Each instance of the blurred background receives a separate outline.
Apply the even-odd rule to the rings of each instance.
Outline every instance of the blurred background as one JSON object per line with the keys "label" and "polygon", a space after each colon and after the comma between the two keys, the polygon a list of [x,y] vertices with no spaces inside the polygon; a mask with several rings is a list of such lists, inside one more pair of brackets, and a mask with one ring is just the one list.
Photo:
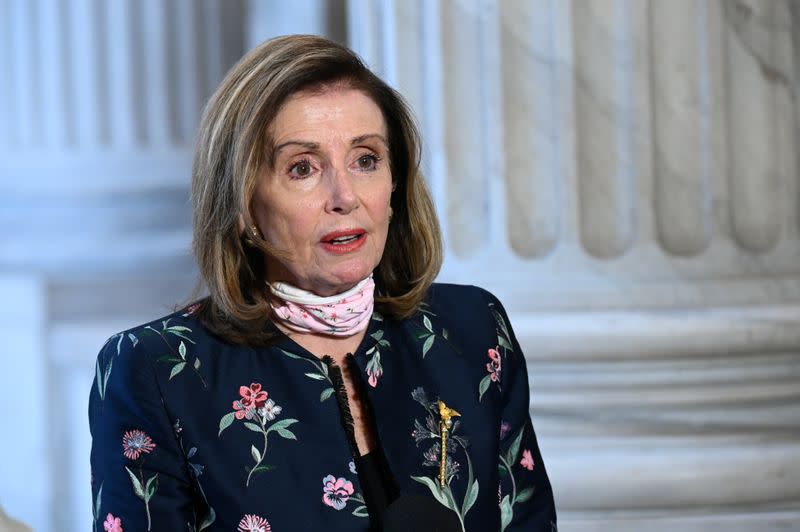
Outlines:
{"label": "blurred background", "polygon": [[91,521],[87,402],[97,351],[110,334],[161,315],[190,296],[197,274],[190,252],[189,180],[193,136],[203,104],[226,71],[244,52],[268,37],[288,33],[318,33],[351,45],[379,74],[407,97],[416,112],[425,141],[425,168],[446,234],[447,256],[440,280],[481,285],[495,292],[505,304],[527,356],[532,388],[532,414],[554,488],[562,531],[733,531],[800,530],[800,113],[800,0],[0,0],[0,461],[0,508],[39,532],[87,530]]}

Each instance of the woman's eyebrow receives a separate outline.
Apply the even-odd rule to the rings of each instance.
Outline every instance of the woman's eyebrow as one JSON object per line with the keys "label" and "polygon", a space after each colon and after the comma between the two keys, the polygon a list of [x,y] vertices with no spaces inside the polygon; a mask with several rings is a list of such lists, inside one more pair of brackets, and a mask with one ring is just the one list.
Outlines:
{"label": "woman's eyebrow", "polygon": [[351,140],[351,145],[355,145],[363,142],[369,139],[376,138],[383,142],[388,147],[388,143],[386,139],[383,135],[376,133],[371,133],[362,135],[356,137]]}
{"label": "woman's eyebrow", "polygon": [[273,149],[273,154],[277,154],[281,150],[289,146],[293,145],[297,145],[305,148],[311,150],[318,150],[320,146],[319,143],[307,141],[295,140],[290,140],[280,144]]}
{"label": "woman's eyebrow", "polygon": [[[284,148],[291,146],[299,146],[309,150],[317,150],[321,147],[319,143],[310,141],[294,140],[288,140],[276,146],[273,150],[273,157]],[[379,139],[384,145],[388,146],[388,143],[383,135],[376,133],[370,133],[354,137],[351,141],[351,145],[356,145],[370,139]]]}

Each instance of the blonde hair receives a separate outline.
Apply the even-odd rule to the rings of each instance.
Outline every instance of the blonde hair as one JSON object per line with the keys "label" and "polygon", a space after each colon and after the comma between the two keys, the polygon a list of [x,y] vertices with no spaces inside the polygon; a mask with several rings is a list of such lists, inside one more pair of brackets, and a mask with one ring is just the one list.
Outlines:
{"label": "blonde hair", "polygon": [[317,36],[294,35],[271,39],[249,52],[228,73],[207,104],[200,124],[192,171],[193,249],[208,296],[200,302],[198,314],[202,322],[216,334],[231,342],[250,345],[267,343],[273,336],[272,328],[266,326],[271,314],[265,286],[264,254],[277,256],[276,250],[257,235],[240,231],[240,219],[248,229],[253,225],[252,205],[259,172],[263,165],[272,165],[272,141],[269,137],[269,127],[284,102],[294,93],[341,85],[361,91],[373,100],[381,110],[388,131],[389,159],[394,188],[391,199],[392,215],[383,256],[374,273],[376,285],[376,310],[385,316],[401,319],[414,315],[442,265],[442,242],[436,213],[420,169],[420,139],[411,112],[401,96],[368,69],[355,53],[341,45]]}

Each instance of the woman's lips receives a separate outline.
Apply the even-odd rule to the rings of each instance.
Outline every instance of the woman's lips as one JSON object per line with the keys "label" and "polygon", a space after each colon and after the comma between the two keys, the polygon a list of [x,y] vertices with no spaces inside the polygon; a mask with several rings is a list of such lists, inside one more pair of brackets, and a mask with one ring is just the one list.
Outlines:
{"label": "woman's lips", "polygon": [[323,248],[330,253],[337,254],[346,254],[357,250],[365,243],[367,233],[362,229],[337,231],[326,234],[321,238],[320,243]]}

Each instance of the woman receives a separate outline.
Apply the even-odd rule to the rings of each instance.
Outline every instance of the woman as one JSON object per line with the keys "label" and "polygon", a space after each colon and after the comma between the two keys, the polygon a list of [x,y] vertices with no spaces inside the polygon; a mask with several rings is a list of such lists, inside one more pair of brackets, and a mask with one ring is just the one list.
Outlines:
{"label": "woman", "polygon": [[246,55],[229,73],[208,104],[201,125],[193,170],[194,249],[209,296],[184,310],[113,336],[99,354],[90,403],[95,530],[232,530],[247,531],[342,530],[489,530],[530,531],[556,528],[552,495],[528,413],[528,383],[524,359],[501,304],[490,294],[475,287],[431,284],[441,264],[442,246],[434,210],[419,169],[419,141],[411,116],[399,95],[369,71],[350,50],[319,37],[293,36],[270,40]]}

